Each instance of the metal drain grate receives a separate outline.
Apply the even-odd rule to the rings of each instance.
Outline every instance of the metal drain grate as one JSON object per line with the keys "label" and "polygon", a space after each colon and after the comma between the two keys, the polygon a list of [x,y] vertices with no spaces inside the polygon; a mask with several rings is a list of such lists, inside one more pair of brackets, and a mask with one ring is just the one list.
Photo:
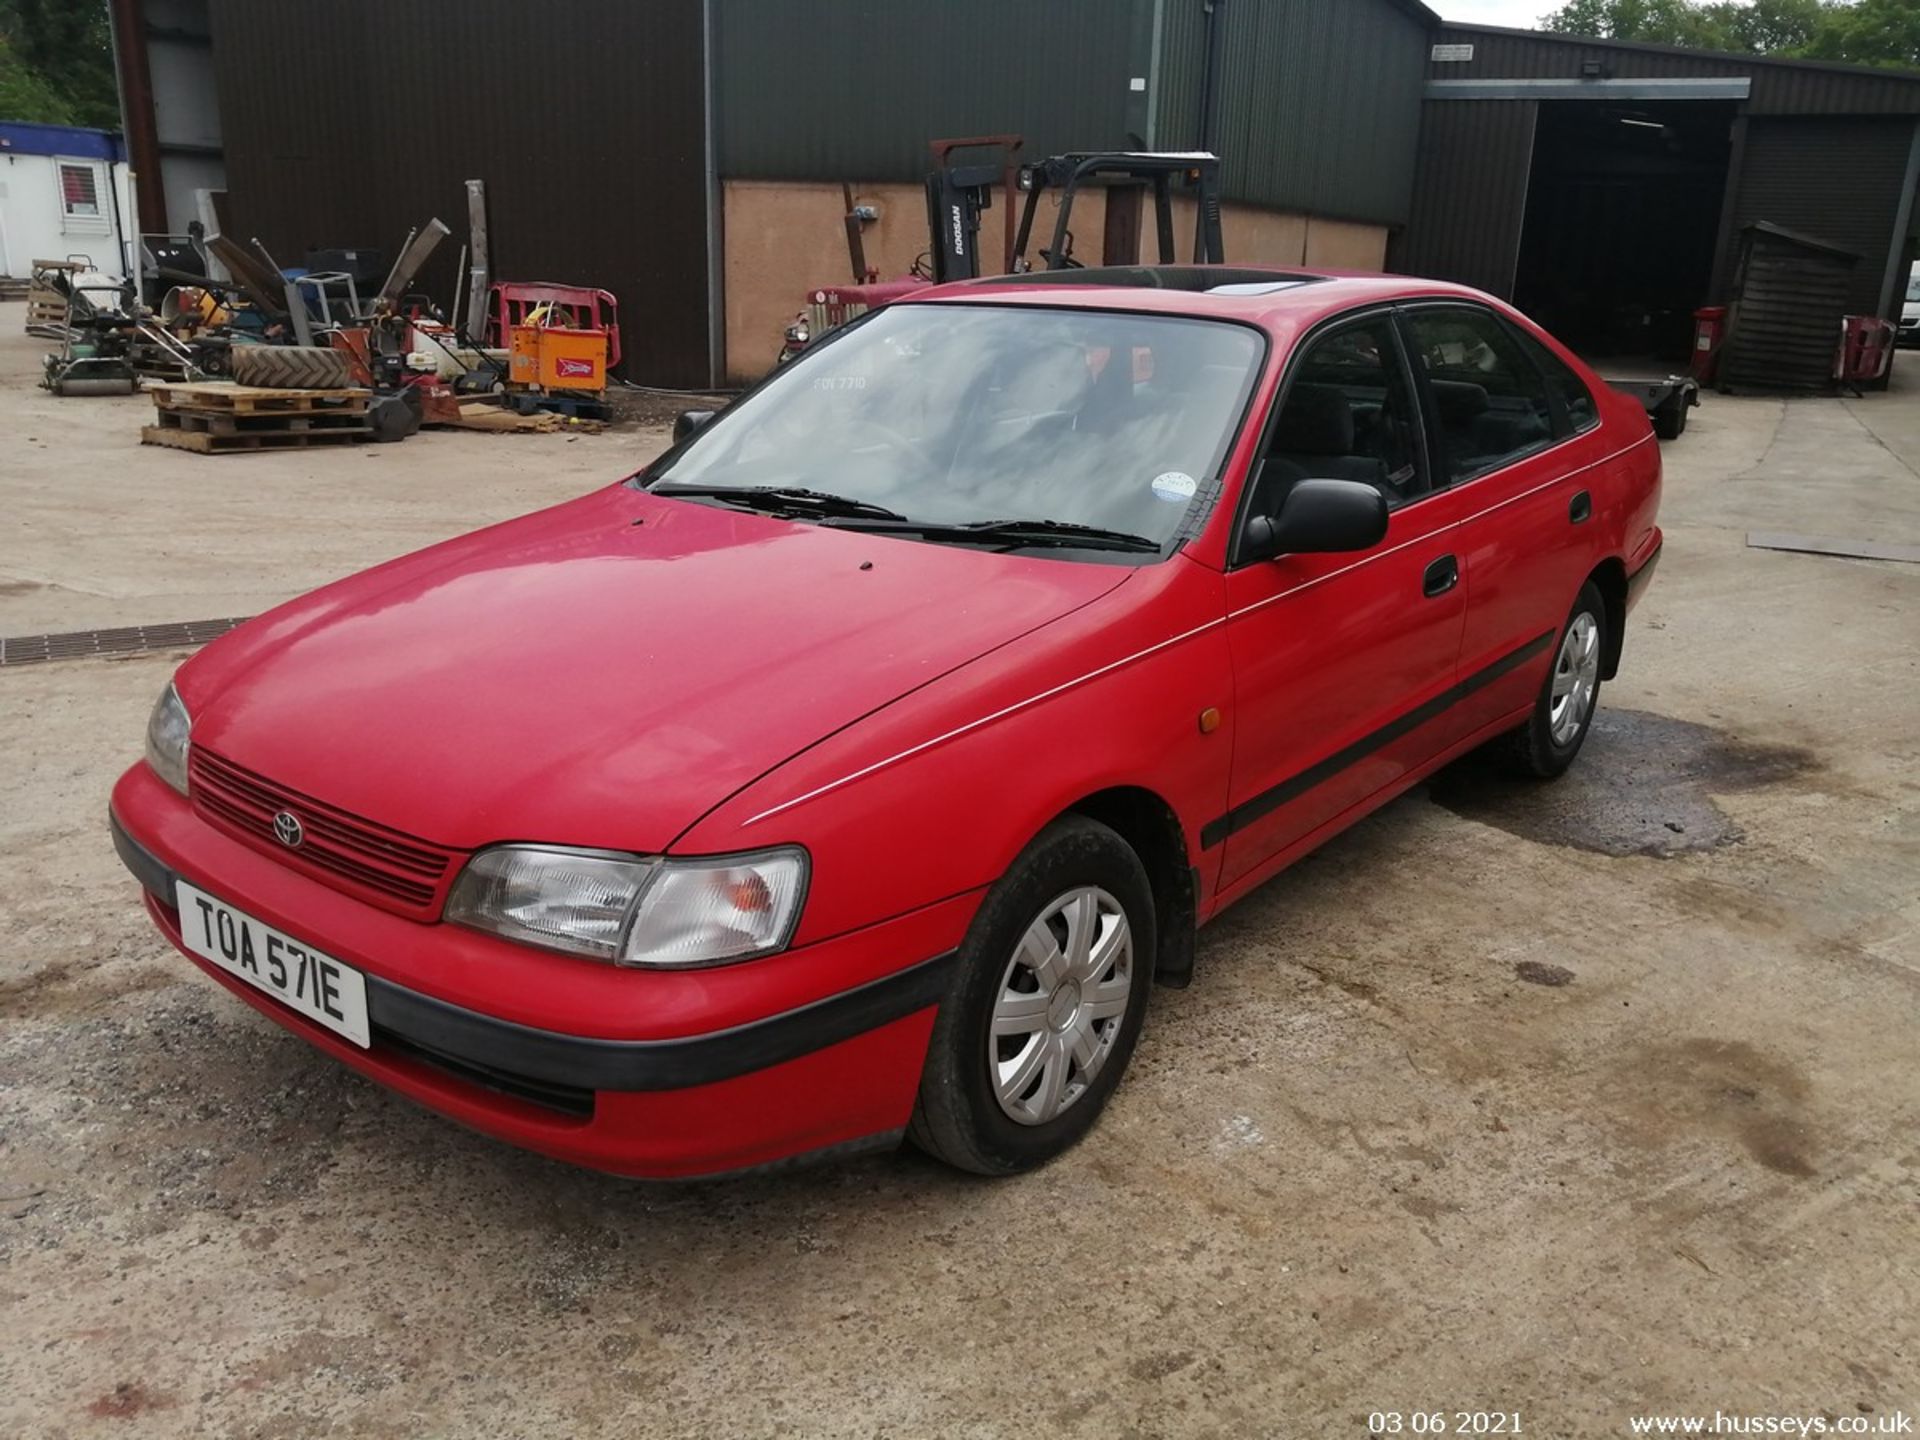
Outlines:
{"label": "metal drain grate", "polygon": [[157,625],[0,638],[0,667],[51,661],[197,646],[218,638],[250,618],[245,616]]}

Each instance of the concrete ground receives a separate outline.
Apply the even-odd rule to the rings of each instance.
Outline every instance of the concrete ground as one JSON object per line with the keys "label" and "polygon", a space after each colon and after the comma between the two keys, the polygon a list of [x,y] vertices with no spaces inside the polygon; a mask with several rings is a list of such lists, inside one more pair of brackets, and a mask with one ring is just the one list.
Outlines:
{"label": "concrete ground", "polygon": [[[1469,762],[1372,817],[1208,929],[1191,990],[1157,993],[1133,1070],[1089,1143],[1035,1176],[982,1183],[907,1154],[757,1181],[656,1189],[565,1168],[473,1136],[354,1077],[224,995],[153,934],[105,837],[105,797],[177,655],[8,667],[0,679],[0,1434],[24,1436],[1187,1436],[1364,1435],[1372,1412],[1517,1411],[1525,1436],[1627,1435],[1630,1415],[1681,1412],[1879,1417],[1920,1412],[1920,734],[1920,567],[1747,550],[1747,528],[1920,542],[1920,385],[1858,401],[1711,398],[1667,456],[1666,555],[1576,774],[1542,791],[1502,786]],[[660,444],[660,436],[426,436],[392,447],[212,459],[136,446],[144,400],[50,400],[29,389],[36,348],[0,308],[0,636],[247,613],[338,573],[616,477]]]}

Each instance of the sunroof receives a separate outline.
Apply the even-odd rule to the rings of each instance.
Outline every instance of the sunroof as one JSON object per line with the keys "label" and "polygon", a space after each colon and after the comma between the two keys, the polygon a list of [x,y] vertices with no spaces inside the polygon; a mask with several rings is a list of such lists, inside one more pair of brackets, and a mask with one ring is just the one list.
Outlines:
{"label": "sunroof", "polygon": [[1276,293],[1314,282],[1307,278],[1290,278],[1256,283],[1230,283],[1209,287],[1206,293],[1244,296],[1256,296]]}

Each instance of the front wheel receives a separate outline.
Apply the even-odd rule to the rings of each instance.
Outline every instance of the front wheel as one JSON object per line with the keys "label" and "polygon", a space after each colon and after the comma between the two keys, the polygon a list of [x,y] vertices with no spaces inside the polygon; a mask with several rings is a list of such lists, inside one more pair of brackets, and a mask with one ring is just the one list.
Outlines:
{"label": "front wheel", "polygon": [[1554,663],[1546,677],[1528,722],[1508,736],[1508,756],[1522,774],[1544,779],[1558,777],[1575,761],[1591,726],[1601,682],[1601,667],[1607,641],[1607,610],[1598,589],[1590,582],[1584,583],[1558,640]]}
{"label": "front wheel", "polygon": [[1139,857],[1115,831],[1086,817],[1068,816],[1048,826],[989,891],[962,947],[958,974],[936,1021],[909,1135],[920,1149],[961,1169],[992,1175],[1019,1173],[1045,1163],[1072,1146],[1091,1128],[1125,1070],[1141,1026],[1155,963],[1155,917],[1151,887]]}

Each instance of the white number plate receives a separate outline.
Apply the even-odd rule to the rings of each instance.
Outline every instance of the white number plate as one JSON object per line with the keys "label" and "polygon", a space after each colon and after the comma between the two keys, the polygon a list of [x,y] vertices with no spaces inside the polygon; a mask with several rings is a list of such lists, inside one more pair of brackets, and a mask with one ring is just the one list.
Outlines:
{"label": "white number plate", "polygon": [[187,948],[240,979],[283,1002],[307,1018],[367,1049],[371,1044],[363,973],[315,950],[185,882],[176,879],[176,904],[180,913],[183,940]]}

